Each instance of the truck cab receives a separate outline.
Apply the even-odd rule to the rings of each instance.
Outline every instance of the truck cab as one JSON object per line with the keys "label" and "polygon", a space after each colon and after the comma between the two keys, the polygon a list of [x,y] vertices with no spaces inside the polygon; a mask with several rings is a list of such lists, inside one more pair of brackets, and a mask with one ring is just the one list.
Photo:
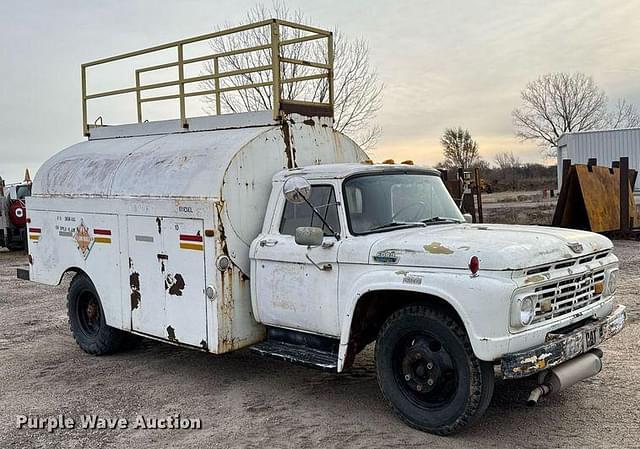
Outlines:
{"label": "truck cab", "polygon": [[3,180],[0,177],[0,247],[5,247],[11,250],[22,250],[27,248],[27,241],[26,221],[27,217],[26,208],[26,198],[31,195],[31,183],[28,173],[24,182],[5,185]]}
{"label": "truck cab", "polygon": [[[255,317],[271,331],[263,353],[305,363],[300,341],[318,351],[334,352],[338,358],[320,357],[317,364],[343,371],[366,345],[376,340],[376,360],[380,384],[385,396],[410,425],[439,433],[452,432],[451,423],[443,426],[442,421],[469,419],[487,405],[493,386],[493,366],[499,364],[502,377],[508,380],[542,373],[541,379],[554,379],[553,387],[544,383],[531,394],[532,405],[542,395],[599,372],[601,365],[597,344],[621,331],[625,319],[624,306],[614,306],[618,265],[608,238],[589,232],[545,227],[467,223],[435,170],[405,165],[338,164],[287,170],[275,175],[264,229],[252,244],[252,298]],[[477,408],[467,417],[457,398],[460,382],[473,380],[479,388],[474,391]],[[430,428],[424,408],[438,410],[439,424]],[[300,332],[322,335],[321,343],[295,335]]]}
{"label": "truck cab", "polygon": [[[594,233],[547,227],[468,223],[446,190],[437,170],[408,164],[375,164],[353,140],[333,128],[333,33],[275,19],[91,62],[82,66],[83,129],[87,140],[63,149],[44,163],[34,178],[32,197],[28,198],[29,268],[17,270],[19,278],[58,286],[66,275],[73,275],[66,300],[70,327],[77,344],[89,354],[106,355],[121,349],[127,333],[214,354],[249,348],[256,353],[338,374],[349,369],[360,351],[375,341],[375,365],[381,392],[398,416],[411,427],[442,435],[457,432],[480,418],[492,398],[496,368],[505,380],[537,375],[540,385],[531,392],[530,403],[598,373],[602,367],[600,344],[623,330],[625,307],[614,305],[618,265],[610,239]],[[88,92],[87,69],[171,48],[177,49],[177,60],[135,69],[136,85],[112,91]],[[193,43],[261,28],[270,39],[264,46],[184,59],[183,47]],[[103,126],[101,120],[88,124],[89,100],[135,93],[138,122]],[[224,57],[271,48],[272,65],[187,77],[184,66],[210,60],[224,68]],[[269,83],[273,110],[223,114],[220,107],[227,92],[264,88]],[[282,85],[310,81],[324,83],[326,95],[319,101],[284,98]],[[286,46],[325,40],[325,61],[305,61],[283,56]],[[179,119],[148,122],[142,106],[151,101],[178,101]],[[186,114],[186,100],[198,95],[214,98],[216,115],[195,118]],[[219,88],[219,80],[242,75],[267,70],[272,82]],[[180,77],[160,83],[144,84],[141,73],[176,67]],[[281,70],[282,63],[315,68],[319,73],[286,79]],[[170,85],[179,88],[177,95],[141,95]],[[216,89],[186,90],[185,85],[212,80]],[[303,33],[293,40],[279,37],[283,26]]]}

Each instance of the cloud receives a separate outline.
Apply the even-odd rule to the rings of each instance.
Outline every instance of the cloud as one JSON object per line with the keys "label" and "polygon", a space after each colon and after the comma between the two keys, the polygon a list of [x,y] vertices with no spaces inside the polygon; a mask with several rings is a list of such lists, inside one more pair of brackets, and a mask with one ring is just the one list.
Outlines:
{"label": "cloud", "polygon": [[[512,150],[524,160],[541,160],[539,149],[531,143],[521,144],[513,135],[510,113],[519,101],[519,90],[529,81],[548,71],[581,71],[592,75],[613,100],[621,96],[640,103],[640,63],[636,63],[640,48],[636,34],[640,18],[640,10],[635,2],[560,0],[552,2],[512,1],[431,1],[395,2],[366,0],[314,2],[289,0],[290,6],[302,8],[313,23],[321,27],[338,27],[347,35],[364,37],[370,43],[372,62],[385,83],[384,105],[376,120],[384,130],[376,155],[434,163],[440,160],[439,138],[445,127],[464,126],[479,142],[482,156],[491,160],[496,152]],[[21,179],[25,165],[34,170],[53,153],[81,140],[79,64],[90,60],[206,32],[225,22],[237,22],[255,0],[164,2],[161,9],[153,0],[93,3],[77,1],[55,2],[39,1],[6,3],[0,16],[0,77],[3,81],[0,96],[0,175],[8,179]],[[113,80],[120,80],[114,71]]]}

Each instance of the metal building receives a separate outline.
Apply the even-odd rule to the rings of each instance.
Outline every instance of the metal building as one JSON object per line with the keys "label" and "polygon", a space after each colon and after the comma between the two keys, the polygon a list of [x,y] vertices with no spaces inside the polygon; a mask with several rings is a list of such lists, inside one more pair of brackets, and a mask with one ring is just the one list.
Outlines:
{"label": "metal building", "polygon": [[[587,164],[589,158],[596,158],[599,165],[611,166],[612,162],[624,157],[629,157],[629,168],[640,171],[640,127],[634,128],[588,131],[565,133],[558,139],[557,154],[558,162],[557,166],[558,182],[558,190],[562,182],[562,159],[571,159],[572,163]],[[637,199],[640,195],[640,183],[636,183],[634,192]]]}

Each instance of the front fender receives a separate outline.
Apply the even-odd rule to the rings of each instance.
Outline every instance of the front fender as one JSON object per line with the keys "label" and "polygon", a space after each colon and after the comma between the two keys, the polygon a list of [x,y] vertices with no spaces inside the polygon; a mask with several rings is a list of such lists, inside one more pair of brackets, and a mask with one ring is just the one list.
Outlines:
{"label": "front fender", "polygon": [[[372,271],[369,264],[367,272],[358,274],[355,266],[341,268],[340,301],[341,332],[338,365],[338,371],[342,370],[344,366],[354,312],[359,301],[367,293],[375,291],[404,291],[438,297],[450,304],[457,313],[465,327],[475,354],[481,360],[492,361],[507,351],[508,346],[509,302],[516,285],[510,278],[501,273],[484,272],[472,277],[467,270],[432,270],[386,266]],[[361,271],[366,267],[359,267]]]}

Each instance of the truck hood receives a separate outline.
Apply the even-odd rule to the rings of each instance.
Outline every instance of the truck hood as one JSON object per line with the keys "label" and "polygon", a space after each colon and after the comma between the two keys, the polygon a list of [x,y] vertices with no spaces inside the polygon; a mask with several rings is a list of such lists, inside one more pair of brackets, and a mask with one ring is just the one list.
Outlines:
{"label": "truck hood", "polygon": [[480,270],[516,270],[550,263],[565,259],[569,259],[612,248],[612,242],[607,238],[591,232],[549,227],[488,224],[477,225],[465,224],[442,224],[419,228],[413,228],[389,232],[372,245],[369,257],[372,264],[391,263],[401,266],[437,267],[448,268],[467,268],[471,257],[475,255],[480,259]]}

